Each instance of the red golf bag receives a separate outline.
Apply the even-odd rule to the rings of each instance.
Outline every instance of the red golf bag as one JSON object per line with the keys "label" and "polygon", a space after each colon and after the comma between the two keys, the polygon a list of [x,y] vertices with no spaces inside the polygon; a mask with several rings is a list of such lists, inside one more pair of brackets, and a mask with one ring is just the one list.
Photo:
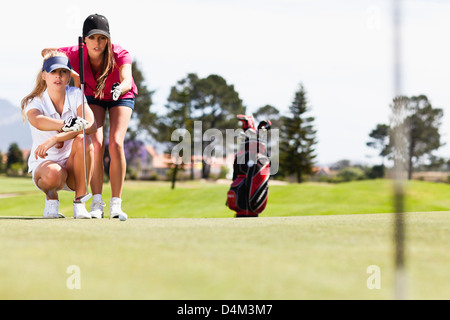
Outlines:
{"label": "red golf bag", "polygon": [[235,157],[233,168],[233,181],[227,194],[227,204],[230,209],[236,211],[236,217],[256,217],[265,209],[268,198],[268,184],[270,176],[270,160],[266,154],[266,146],[264,142],[259,140],[259,130],[269,130],[271,125],[270,121],[261,121],[256,130],[252,116],[238,115],[238,119],[243,122],[244,139],[239,151]]}

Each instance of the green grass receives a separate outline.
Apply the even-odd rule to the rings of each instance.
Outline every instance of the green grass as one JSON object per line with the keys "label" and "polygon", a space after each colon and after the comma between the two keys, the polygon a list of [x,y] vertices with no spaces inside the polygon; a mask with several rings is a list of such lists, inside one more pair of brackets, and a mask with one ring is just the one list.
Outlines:
{"label": "green grass", "polygon": [[[368,180],[364,181],[335,184],[325,184],[313,183],[282,185],[272,185],[269,189],[269,199],[267,208],[261,215],[266,217],[312,215],[358,214],[373,213],[388,213],[393,211],[392,197],[393,183],[388,180]],[[210,183],[192,182],[178,183],[176,188],[172,190],[169,183],[159,182],[127,181],[123,193],[124,202],[123,207],[131,218],[207,218],[232,217],[234,213],[225,206],[226,194],[229,186]],[[0,177],[0,194],[15,193],[20,196],[5,198],[0,198],[1,216],[42,216],[44,201],[44,194],[37,190],[29,178],[10,178]],[[443,184],[415,181],[410,181],[407,186],[407,202],[406,211],[411,212],[446,211],[450,210],[450,184]],[[60,211],[67,216],[73,216],[72,205],[73,193],[65,192],[60,192]],[[111,195],[109,185],[105,184],[103,198],[108,202]]]}
{"label": "green grass", "polygon": [[[394,299],[393,256],[391,216],[387,214],[366,214],[362,215],[283,217],[248,219],[219,218],[215,219],[130,219],[125,222],[107,219],[90,221],[69,219],[48,221],[40,218],[28,220],[0,219],[2,231],[0,235],[2,258],[0,262],[0,299],[278,299]],[[450,299],[450,257],[448,253],[450,241],[449,213],[412,213],[407,216],[408,225],[407,268],[407,297],[413,299]],[[367,286],[367,267],[377,265],[381,272],[381,288],[369,290]],[[73,264],[79,267],[81,289],[69,290],[66,284],[70,276],[66,269]]]}
{"label": "green grass", "polygon": [[[268,207],[259,218],[235,219],[232,212],[224,205],[228,186],[198,182],[178,184],[174,191],[168,183],[126,182],[124,193],[124,208],[131,218],[125,222],[114,220],[73,220],[70,193],[60,192],[61,210],[68,218],[56,220],[41,220],[44,198],[29,179],[0,177],[0,195],[10,194],[11,197],[0,197],[0,275],[0,299],[326,299],[394,299],[393,241],[392,226],[391,182],[386,180],[366,181],[333,185],[312,183],[299,185],[271,186]],[[407,245],[406,249],[407,299],[450,299],[450,293],[450,189],[449,185],[414,181],[408,184]],[[367,289],[367,267],[377,265],[381,271],[381,289]],[[80,268],[81,289],[69,290],[66,284],[69,276],[66,269],[73,264]],[[110,188],[105,185],[104,199],[109,200]]]}

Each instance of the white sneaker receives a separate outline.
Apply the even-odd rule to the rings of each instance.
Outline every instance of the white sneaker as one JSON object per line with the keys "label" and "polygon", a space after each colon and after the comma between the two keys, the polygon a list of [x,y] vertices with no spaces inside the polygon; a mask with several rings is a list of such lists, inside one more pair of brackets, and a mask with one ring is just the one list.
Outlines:
{"label": "white sneaker", "polygon": [[112,198],[111,197],[110,206],[110,218],[118,218],[122,221],[127,220],[128,217],[126,213],[123,212],[121,208],[121,203],[123,201],[119,198],[114,198],[116,197]]}
{"label": "white sneaker", "polygon": [[74,214],[74,218],[77,219],[91,219],[91,215],[90,214],[86,209],[84,204],[82,203],[73,203]]}
{"label": "white sneaker", "polygon": [[45,207],[43,215],[43,218],[49,219],[53,219],[64,218],[66,217],[60,213],[59,212],[59,200],[46,200],[45,203]]}
{"label": "white sneaker", "polygon": [[95,218],[100,219],[104,217],[103,207],[107,206],[106,205],[106,203],[101,200],[99,201],[93,201],[90,208],[90,212],[89,212],[92,218]]}

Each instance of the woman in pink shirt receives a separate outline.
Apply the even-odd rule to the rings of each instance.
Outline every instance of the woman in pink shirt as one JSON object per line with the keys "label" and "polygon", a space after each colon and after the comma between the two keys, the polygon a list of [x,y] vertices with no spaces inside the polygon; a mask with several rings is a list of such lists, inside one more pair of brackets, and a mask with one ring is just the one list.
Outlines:
{"label": "woman in pink shirt", "polygon": [[[132,76],[132,59],[130,54],[122,47],[111,42],[108,20],[103,15],[94,14],[85,19],[83,27],[84,49],[84,67],[85,93],[88,103],[94,114],[97,125],[97,132],[91,136],[94,147],[94,170],[91,185],[93,196],[90,214],[94,218],[102,218],[104,203],[102,197],[103,176],[104,168],[103,162],[104,150],[104,124],[107,111],[110,119],[109,137],[110,177],[112,196],[110,203],[110,218],[127,219],[127,215],[121,209],[121,197],[126,169],[126,162],[124,150],[124,140],[134,106],[134,97],[138,92]],[[78,53],[78,45],[60,48],[58,50],[66,53],[75,72],[80,72]],[[80,81],[78,75],[74,74],[75,84],[77,87]],[[43,49],[43,55],[53,48]]]}

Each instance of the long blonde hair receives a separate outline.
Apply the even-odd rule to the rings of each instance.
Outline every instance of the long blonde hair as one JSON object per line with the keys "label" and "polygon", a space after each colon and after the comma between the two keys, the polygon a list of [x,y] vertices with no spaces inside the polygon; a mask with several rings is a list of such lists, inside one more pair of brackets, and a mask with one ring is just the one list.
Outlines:
{"label": "long blonde hair", "polygon": [[[21,104],[22,118],[24,122],[26,121],[26,117],[25,110],[27,106],[34,98],[39,97],[43,94],[47,87],[46,81],[42,79],[42,66],[36,78],[35,86],[31,93],[26,96],[22,99]],[[57,51],[58,50],[52,50],[47,53],[44,57],[43,62],[52,57],[58,56],[62,56],[67,58],[67,55],[65,53]]]}
{"label": "long blonde hair", "polygon": [[101,73],[96,82],[97,82],[94,95],[95,98],[103,99],[104,95],[104,91],[107,78],[110,72],[112,72],[115,67],[115,62],[114,55],[112,47],[111,39],[107,36],[107,44],[105,50],[103,54],[103,63]]}

